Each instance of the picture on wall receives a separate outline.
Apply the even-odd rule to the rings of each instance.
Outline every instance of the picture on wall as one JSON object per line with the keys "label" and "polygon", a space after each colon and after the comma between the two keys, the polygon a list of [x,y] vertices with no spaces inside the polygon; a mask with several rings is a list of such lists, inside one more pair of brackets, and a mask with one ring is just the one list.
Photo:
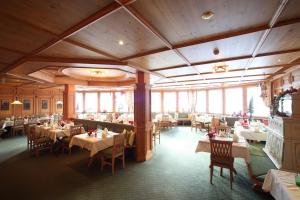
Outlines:
{"label": "picture on wall", "polygon": [[9,107],[10,103],[9,105],[9,100],[5,99],[1,99],[0,102],[0,110],[3,111],[9,111]]}
{"label": "picture on wall", "polygon": [[31,108],[31,101],[27,99],[26,99],[24,100],[23,101],[23,110],[30,110]]}
{"label": "picture on wall", "polygon": [[48,100],[42,100],[41,102],[42,106],[41,104],[41,109],[45,109],[44,110],[48,109]]}
{"label": "picture on wall", "polygon": [[57,100],[56,105],[57,110],[59,110],[63,109],[63,105],[62,101],[58,101]]}

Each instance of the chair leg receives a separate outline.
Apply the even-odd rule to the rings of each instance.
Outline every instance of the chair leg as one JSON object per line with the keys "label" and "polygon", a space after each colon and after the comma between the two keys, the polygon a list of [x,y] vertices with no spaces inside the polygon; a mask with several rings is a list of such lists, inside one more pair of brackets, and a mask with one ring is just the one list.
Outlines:
{"label": "chair leg", "polygon": [[115,158],[112,158],[112,174],[114,177],[115,167]]}
{"label": "chair leg", "polygon": [[160,134],[158,135],[159,137],[159,145],[160,143]]}
{"label": "chair leg", "polygon": [[125,153],[123,151],[122,160],[122,166],[124,170],[125,167]]}
{"label": "chair leg", "polygon": [[220,176],[223,176],[223,167],[221,167],[220,172]]}
{"label": "chair leg", "polygon": [[229,169],[230,171],[230,188],[232,189],[233,175],[233,169]]}
{"label": "chair leg", "polygon": [[210,183],[213,184],[212,182],[213,170],[213,165],[210,165]]}
{"label": "chair leg", "polygon": [[104,158],[105,157],[101,156],[101,173],[103,171],[104,165]]}

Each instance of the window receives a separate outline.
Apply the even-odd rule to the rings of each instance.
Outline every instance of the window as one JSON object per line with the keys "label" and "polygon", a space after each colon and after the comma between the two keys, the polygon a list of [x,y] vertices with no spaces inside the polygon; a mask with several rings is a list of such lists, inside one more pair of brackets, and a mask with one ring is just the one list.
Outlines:
{"label": "window", "polygon": [[227,88],[229,89],[225,89],[225,108],[226,114],[232,115],[234,113],[238,113],[243,111],[243,92],[242,88]]}
{"label": "window", "polygon": [[86,93],[85,96],[85,107],[86,112],[97,112],[98,110],[98,94],[96,93]]}
{"label": "window", "polygon": [[77,93],[79,92],[75,93],[75,106],[76,112],[83,112],[83,93]]}
{"label": "window", "polygon": [[161,93],[159,92],[152,92],[151,95],[151,112],[161,112]]}
{"label": "window", "polygon": [[128,112],[128,106],[126,94],[125,92],[115,92],[115,111],[118,112]]}
{"label": "window", "polygon": [[253,105],[254,111],[253,116],[258,116],[265,117],[269,116],[270,111],[268,107],[267,107],[263,101],[264,100],[260,97],[261,93],[260,87],[250,87],[248,88],[247,89],[247,105],[249,108],[249,104],[252,97],[253,99]]}
{"label": "window", "polygon": [[197,94],[196,111],[197,112],[201,112],[205,113],[206,111],[206,91],[197,91],[196,96]]}
{"label": "window", "polygon": [[209,98],[209,113],[215,113],[222,114],[223,107],[222,96],[222,90],[209,90],[208,94]]}
{"label": "window", "polygon": [[163,103],[164,107],[164,111],[165,113],[170,112],[176,112],[176,93],[174,92],[164,92],[164,101]]}
{"label": "window", "polygon": [[111,92],[101,92],[100,95],[100,112],[112,112],[112,108],[113,106],[112,101],[113,103],[113,97]]}
{"label": "window", "polygon": [[192,102],[189,102],[188,92],[178,92],[178,111],[181,112],[189,112],[190,104]]}

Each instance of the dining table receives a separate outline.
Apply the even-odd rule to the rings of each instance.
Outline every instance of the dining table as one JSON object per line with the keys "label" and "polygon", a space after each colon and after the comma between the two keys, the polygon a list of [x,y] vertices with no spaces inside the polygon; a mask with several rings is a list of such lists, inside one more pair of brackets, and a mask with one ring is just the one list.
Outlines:
{"label": "dining table", "polygon": [[247,127],[243,127],[240,123],[241,122],[236,121],[235,124],[234,130],[236,134],[238,134],[242,136],[247,140],[258,141],[258,142],[262,141],[266,141],[267,137],[267,130],[264,126],[255,124],[251,124]]}
{"label": "dining table", "polygon": [[296,185],[295,181],[295,177],[296,173],[280,170],[270,169],[272,170],[269,170],[265,178],[262,188],[265,192],[270,192],[271,195],[277,200],[299,200],[300,198],[300,187]]}
{"label": "dining table", "polygon": [[[49,137],[55,143],[57,140],[57,138],[66,137],[70,136],[70,128],[69,126],[64,128],[65,127],[54,127],[42,125],[37,125],[36,128],[36,133],[46,137]],[[84,133],[85,131],[83,127],[82,126],[81,133]]]}
{"label": "dining table", "polygon": [[89,151],[89,159],[88,166],[90,166],[92,162],[95,155],[99,152],[105,149],[113,146],[113,136],[119,134],[111,131],[108,131],[105,137],[104,138],[103,131],[99,131],[101,132],[95,133],[95,132],[91,134],[85,133],[73,136],[69,144],[69,148],[71,148],[74,146],[78,146]]}

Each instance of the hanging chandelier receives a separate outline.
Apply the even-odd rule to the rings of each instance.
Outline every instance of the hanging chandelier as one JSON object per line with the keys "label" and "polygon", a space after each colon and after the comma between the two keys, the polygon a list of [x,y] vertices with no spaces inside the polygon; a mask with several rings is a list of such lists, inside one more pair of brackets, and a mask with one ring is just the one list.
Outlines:
{"label": "hanging chandelier", "polygon": [[16,95],[15,100],[10,104],[15,105],[21,105],[23,103],[19,101],[17,96]]}
{"label": "hanging chandelier", "polygon": [[218,63],[214,65],[212,69],[213,74],[214,73],[227,72],[229,71],[228,65],[222,63]]}

